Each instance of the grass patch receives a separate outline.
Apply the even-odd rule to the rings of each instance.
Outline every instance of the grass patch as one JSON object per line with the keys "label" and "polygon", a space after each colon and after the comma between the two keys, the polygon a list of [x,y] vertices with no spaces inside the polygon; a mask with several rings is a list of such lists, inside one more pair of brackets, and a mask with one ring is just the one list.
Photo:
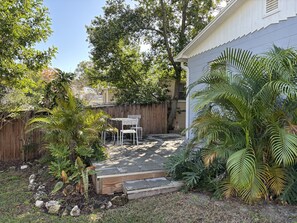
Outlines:
{"label": "grass patch", "polygon": [[39,211],[38,209],[34,207],[32,197],[32,192],[28,191],[28,176],[22,172],[12,171],[0,173],[0,222],[18,223],[31,222],[46,222],[62,222],[60,223],[69,222],[91,222],[89,216],[81,216],[77,218],[69,217],[71,216],[61,218],[57,216],[50,215]]}
{"label": "grass patch", "polygon": [[0,222],[6,223],[41,222],[62,222],[60,223],[73,222],[84,223],[88,222],[135,223],[139,222],[143,223],[156,222],[160,223],[201,222],[205,223],[212,222],[259,222],[263,223],[276,222],[297,222],[297,206],[261,205],[249,206],[236,201],[229,200],[225,201],[217,201],[204,194],[196,193],[190,193],[186,194],[181,192],[157,196],[128,202],[125,206],[103,211],[97,210],[92,214],[74,218],[70,216],[64,217],[55,216],[45,213],[34,207],[32,197],[32,193],[27,190],[29,173],[25,174],[19,171],[0,172]]}

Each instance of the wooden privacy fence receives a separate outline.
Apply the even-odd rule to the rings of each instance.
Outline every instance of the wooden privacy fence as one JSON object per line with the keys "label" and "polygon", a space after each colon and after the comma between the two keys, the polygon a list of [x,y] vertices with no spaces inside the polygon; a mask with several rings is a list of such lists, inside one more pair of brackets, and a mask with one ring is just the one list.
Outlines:
{"label": "wooden privacy fence", "polygon": [[140,124],[141,127],[143,127],[143,133],[144,135],[151,134],[162,134],[167,133],[167,103],[163,103],[159,104],[137,105],[132,105],[110,106],[105,106],[97,108],[95,109],[100,109],[104,111],[108,114],[113,118],[119,118],[126,117],[129,115],[141,115]]}
{"label": "wooden privacy fence", "polygon": [[[0,130],[0,161],[8,161],[27,160],[35,158],[39,155],[42,148],[42,132],[39,130],[34,130],[33,132],[26,134],[25,131],[25,126],[28,119],[32,117],[33,112],[27,112],[22,115],[22,118],[11,120],[4,125]],[[140,121],[140,126],[143,126],[143,135],[152,134],[161,134],[167,132],[167,106],[166,102],[161,104],[139,105],[111,106],[106,106],[98,108],[94,108],[97,110],[100,109],[104,111],[112,117],[127,117],[127,115],[140,114],[142,117]]]}
{"label": "wooden privacy fence", "polygon": [[21,160],[25,161],[37,157],[41,148],[41,144],[42,134],[40,130],[35,130],[30,133],[25,134],[25,126],[28,119],[32,117],[33,112],[27,112],[22,114],[22,118],[17,119],[13,119],[4,124],[4,125],[0,130],[0,161],[14,161]]}

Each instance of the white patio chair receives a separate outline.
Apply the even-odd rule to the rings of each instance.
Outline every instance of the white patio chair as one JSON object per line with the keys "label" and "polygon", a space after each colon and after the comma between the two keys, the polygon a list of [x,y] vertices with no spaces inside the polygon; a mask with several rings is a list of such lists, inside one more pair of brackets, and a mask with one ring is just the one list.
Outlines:
{"label": "white patio chair", "polygon": [[124,134],[132,134],[133,138],[133,144],[135,143],[135,139],[136,139],[136,143],[138,146],[138,134],[136,129],[132,129],[132,127],[137,128],[138,120],[139,119],[135,119],[129,118],[130,119],[126,119],[122,120],[122,129],[120,131],[120,137],[121,145],[123,145]]}
{"label": "white patio chair", "polygon": [[128,115],[128,118],[133,118],[138,119],[137,127],[132,127],[130,128],[135,129],[140,132],[140,137],[138,138],[142,139],[143,131],[143,129],[140,125],[140,123],[141,115]]}

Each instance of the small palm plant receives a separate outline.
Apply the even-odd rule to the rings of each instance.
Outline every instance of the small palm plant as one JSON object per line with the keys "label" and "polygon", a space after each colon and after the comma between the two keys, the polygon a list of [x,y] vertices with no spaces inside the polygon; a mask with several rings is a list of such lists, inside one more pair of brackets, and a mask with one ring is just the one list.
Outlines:
{"label": "small palm plant", "polygon": [[35,117],[28,122],[29,130],[30,131],[37,128],[43,129],[48,148],[53,159],[53,160],[50,166],[51,173],[58,178],[61,177],[62,171],[73,172],[76,158],[81,157],[84,163],[90,164],[87,161],[97,153],[94,149],[101,149],[97,146],[93,147],[94,143],[98,144],[99,134],[104,130],[108,116],[102,111],[95,111],[83,108],[83,107],[74,96],[69,88],[65,85],[65,90],[67,94],[66,98],[57,100],[57,106],[50,110],[48,109],[44,110],[41,117]]}
{"label": "small palm plant", "polygon": [[279,196],[284,190],[289,180],[288,168],[296,163],[297,159],[297,81],[297,51],[290,49],[282,49],[274,46],[272,50],[264,55],[254,55],[250,52],[238,49],[226,49],[217,59],[212,62],[210,71],[193,85],[201,88],[193,94],[193,98],[197,100],[196,108],[199,114],[191,126],[194,136],[193,143],[197,144],[203,142],[205,146],[201,152],[205,164],[209,165],[218,158],[225,160],[228,176],[222,184],[221,189],[226,196],[237,195],[249,202],[272,195]]}

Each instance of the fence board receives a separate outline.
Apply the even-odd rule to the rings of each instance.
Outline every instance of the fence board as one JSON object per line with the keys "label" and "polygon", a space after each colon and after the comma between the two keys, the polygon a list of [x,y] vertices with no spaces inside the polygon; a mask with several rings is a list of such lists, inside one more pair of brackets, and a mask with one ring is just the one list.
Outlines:
{"label": "fence board", "polygon": [[[25,125],[27,121],[31,116],[32,112],[22,114],[22,118],[10,120],[0,130],[0,161],[7,161],[26,160],[30,159],[35,158],[39,155],[39,150],[41,146],[41,131],[35,130],[31,133],[25,135]],[[26,143],[30,143],[35,145],[35,150],[27,151],[23,151],[23,147]]]}
{"label": "fence board", "polygon": [[115,106],[99,107],[95,109],[99,109],[104,111],[108,114],[113,118],[117,118],[126,117],[129,115],[141,115],[140,126],[143,127],[143,133],[144,135],[151,134],[162,134],[167,133],[167,105],[166,103],[162,103],[160,104],[138,105],[125,105]]}

